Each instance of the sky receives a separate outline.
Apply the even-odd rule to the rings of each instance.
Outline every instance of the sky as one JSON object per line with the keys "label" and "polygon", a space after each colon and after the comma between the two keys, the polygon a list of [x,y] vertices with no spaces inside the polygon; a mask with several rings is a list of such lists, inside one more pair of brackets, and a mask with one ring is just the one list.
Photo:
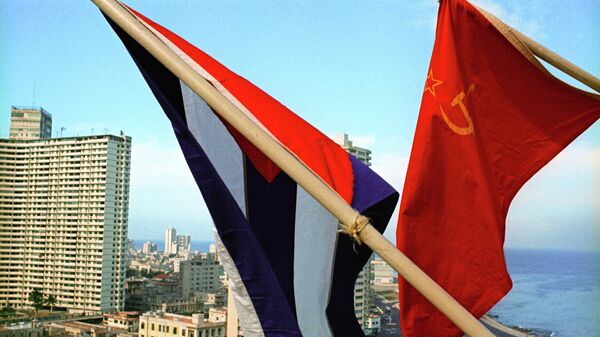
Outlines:
{"label": "sky", "polygon": [[[438,4],[435,0],[396,1],[155,1],[129,0],[127,4],[191,42],[257,85],[328,135],[347,132],[355,145],[373,150],[373,168],[401,192],[432,48]],[[168,121],[124,47],[95,6],[87,1],[2,0],[0,6],[0,137],[8,137],[10,106],[41,106],[52,114],[54,134],[66,136],[124,132],[133,137],[129,224],[129,238],[162,240],[165,228],[173,226],[197,240],[213,240],[213,227],[204,203],[181,154]],[[513,201],[507,220],[506,247],[600,250],[600,123],[596,123],[526,184]],[[498,16],[509,24],[596,76],[600,77],[600,2],[593,0],[529,0],[477,0],[477,4]],[[390,222],[386,236],[393,240],[396,216]],[[556,71],[561,79],[581,88],[586,88]]]}

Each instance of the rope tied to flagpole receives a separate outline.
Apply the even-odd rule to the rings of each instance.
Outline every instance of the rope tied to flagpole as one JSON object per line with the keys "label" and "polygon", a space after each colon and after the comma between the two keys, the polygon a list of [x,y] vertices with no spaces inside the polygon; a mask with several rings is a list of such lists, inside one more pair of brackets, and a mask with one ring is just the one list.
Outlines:
{"label": "rope tied to flagpole", "polygon": [[349,226],[345,224],[340,222],[340,229],[338,229],[338,233],[344,233],[350,236],[353,240],[353,250],[357,253],[356,247],[356,243],[362,246],[362,241],[360,237],[360,233],[366,226],[370,224],[370,219],[363,215],[359,213],[357,213],[353,221]]}

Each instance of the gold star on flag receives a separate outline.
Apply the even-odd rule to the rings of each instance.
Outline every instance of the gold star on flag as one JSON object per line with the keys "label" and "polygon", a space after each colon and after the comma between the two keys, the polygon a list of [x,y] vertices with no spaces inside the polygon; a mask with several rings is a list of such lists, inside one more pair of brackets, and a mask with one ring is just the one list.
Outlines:
{"label": "gold star on flag", "polygon": [[424,93],[428,91],[435,97],[436,96],[435,91],[435,87],[436,87],[444,83],[440,80],[438,80],[433,77],[433,73],[432,69],[430,69],[426,81],[425,90],[424,88]]}

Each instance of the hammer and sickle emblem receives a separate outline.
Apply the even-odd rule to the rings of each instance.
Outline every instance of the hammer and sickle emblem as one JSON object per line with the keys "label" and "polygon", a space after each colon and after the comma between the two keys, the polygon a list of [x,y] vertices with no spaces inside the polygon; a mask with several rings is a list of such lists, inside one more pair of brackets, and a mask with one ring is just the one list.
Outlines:
{"label": "hammer and sickle emblem", "polygon": [[474,134],[474,128],[473,123],[468,110],[466,106],[463,102],[464,99],[475,90],[475,85],[471,84],[468,89],[466,95],[464,91],[462,91],[455,96],[451,103],[451,106],[454,107],[458,105],[463,114],[464,117],[468,124],[468,127],[460,127],[453,123],[446,114],[442,106],[440,104],[439,106],[442,116],[444,120],[451,130],[460,135],[467,135]]}

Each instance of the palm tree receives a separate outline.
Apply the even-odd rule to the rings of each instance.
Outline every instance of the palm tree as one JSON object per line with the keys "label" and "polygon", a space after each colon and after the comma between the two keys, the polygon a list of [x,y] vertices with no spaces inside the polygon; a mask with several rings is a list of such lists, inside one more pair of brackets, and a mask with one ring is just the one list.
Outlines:
{"label": "palm tree", "polygon": [[52,312],[54,306],[56,305],[57,301],[56,297],[53,295],[48,295],[48,296],[45,300],[46,305],[50,306],[50,311]]}
{"label": "palm tree", "polygon": [[36,315],[37,315],[37,311],[43,306],[44,300],[43,295],[40,290],[41,289],[36,288],[30,293],[28,298],[35,310]]}

